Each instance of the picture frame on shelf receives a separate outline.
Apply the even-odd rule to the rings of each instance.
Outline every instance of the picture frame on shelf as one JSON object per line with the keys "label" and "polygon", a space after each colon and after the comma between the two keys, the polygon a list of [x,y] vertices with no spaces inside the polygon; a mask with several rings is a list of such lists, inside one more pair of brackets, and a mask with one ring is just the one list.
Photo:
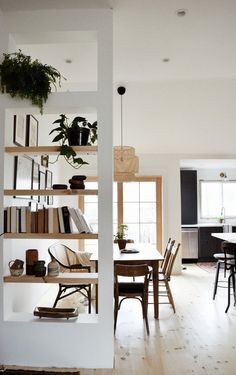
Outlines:
{"label": "picture frame on shelf", "polygon": [[[34,160],[33,159],[32,172],[32,190],[38,190],[39,188],[39,175],[40,167],[38,163]],[[39,196],[32,196],[32,199],[38,202],[39,198]]]}
{"label": "picture frame on shelf", "polygon": [[[46,189],[46,173],[42,171],[39,171],[39,189],[43,190]],[[47,197],[45,196],[39,196],[38,202],[42,205],[47,202]]]}
{"label": "picture frame on shelf", "polygon": [[39,146],[38,145],[38,120],[32,115],[28,114],[26,117],[26,146],[33,147]]}
{"label": "picture frame on shelf", "polygon": [[26,116],[22,114],[18,114],[13,116],[13,143],[18,146],[22,146],[22,147],[26,146]]}
{"label": "picture frame on shelf", "polygon": [[[27,189],[31,190],[32,186],[32,169],[33,159],[30,158],[26,156],[19,156],[19,155],[14,157],[14,189],[20,189],[27,190]],[[27,199],[32,199],[31,195],[27,196],[14,196],[14,198]]]}
{"label": "picture frame on shelf", "polygon": [[41,166],[46,167],[44,168],[48,168],[49,162],[49,155],[41,155]]}
{"label": "picture frame on shelf", "polygon": [[[46,170],[46,189],[50,189],[52,188],[53,180],[53,175],[52,171],[48,170]],[[47,196],[47,205],[53,205],[53,196]]]}

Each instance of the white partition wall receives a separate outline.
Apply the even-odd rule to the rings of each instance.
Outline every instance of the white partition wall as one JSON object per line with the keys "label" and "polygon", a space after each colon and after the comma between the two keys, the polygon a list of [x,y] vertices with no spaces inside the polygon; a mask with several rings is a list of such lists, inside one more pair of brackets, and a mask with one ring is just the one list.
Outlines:
{"label": "white partition wall", "polygon": [[[112,11],[101,9],[99,10],[58,10],[4,13],[4,21],[0,13],[0,27],[4,26],[0,41],[0,52],[5,50],[7,44],[10,51],[22,41],[22,37],[37,38],[40,44],[40,38],[51,37],[81,31],[96,34],[97,38],[97,79],[95,91],[71,91],[52,93],[44,109],[44,114],[77,113],[85,113],[92,109],[96,113],[98,121],[98,152],[97,157],[99,188],[98,194],[99,230],[98,234],[99,268],[98,284],[99,292],[99,314],[81,315],[77,321],[53,321],[36,319],[32,313],[24,312],[23,301],[34,304],[37,299],[37,293],[41,293],[40,289],[31,284],[22,286],[15,284],[8,284],[3,282],[3,276],[8,273],[8,262],[18,251],[22,256],[26,248],[35,247],[34,240],[9,240],[1,238],[0,269],[0,363],[6,365],[10,364],[41,367],[50,367],[109,368],[113,367],[114,348],[113,343],[113,262],[111,249],[113,240],[112,231]],[[0,159],[2,171],[4,162],[4,139],[11,140],[8,132],[12,132],[12,126],[6,126],[9,116],[18,113],[32,113],[40,119],[39,111],[27,102],[12,99],[5,94],[0,96],[0,114],[1,148]],[[0,177],[1,198],[1,209],[3,206],[3,172]],[[46,240],[37,240],[37,247],[47,248]],[[16,311],[16,299],[18,305],[22,303],[22,312]],[[1,216],[1,230],[3,224]],[[71,174],[75,174],[72,169]]]}

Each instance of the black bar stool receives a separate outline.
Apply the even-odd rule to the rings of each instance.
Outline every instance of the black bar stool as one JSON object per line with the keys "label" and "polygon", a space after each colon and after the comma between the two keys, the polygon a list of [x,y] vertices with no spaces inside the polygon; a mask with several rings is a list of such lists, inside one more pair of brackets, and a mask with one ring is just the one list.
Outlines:
{"label": "black bar stool", "polygon": [[224,277],[226,277],[226,272],[230,270],[230,275],[235,269],[235,262],[236,248],[236,244],[230,243],[224,240],[221,244],[221,248],[222,252],[220,253],[215,253],[213,258],[217,259],[217,264],[215,278],[213,296],[213,300],[214,300],[217,293],[217,289],[218,287],[222,287],[226,288],[229,286],[223,285],[218,284],[227,281],[219,281],[219,277],[220,269],[223,268],[224,270]]}

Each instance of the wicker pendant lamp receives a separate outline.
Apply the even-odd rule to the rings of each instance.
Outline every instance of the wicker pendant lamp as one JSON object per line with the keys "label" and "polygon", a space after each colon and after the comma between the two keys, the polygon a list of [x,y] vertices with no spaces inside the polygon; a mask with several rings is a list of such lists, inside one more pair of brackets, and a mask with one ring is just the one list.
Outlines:
{"label": "wicker pendant lamp", "polygon": [[125,146],[123,140],[123,106],[122,97],[126,91],[125,87],[121,86],[116,89],[121,98],[121,109],[120,113],[121,123],[120,146],[114,146],[114,175],[115,179],[121,179],[123,180],[131,178],[138,172],[139,164],[139,160],[135,153],[135,148],[130,146]]}

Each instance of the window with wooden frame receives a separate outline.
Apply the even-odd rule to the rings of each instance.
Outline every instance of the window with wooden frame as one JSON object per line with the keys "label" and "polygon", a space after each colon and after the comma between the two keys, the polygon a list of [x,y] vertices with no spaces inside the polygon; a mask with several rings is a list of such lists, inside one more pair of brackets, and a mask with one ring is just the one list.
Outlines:
{"label": "window with wooden frame", "polygon": [[[113,232],[115,233],[119,224],[124,223],[128,225],[128,237],[137,243],[148,243],[152,244],[161,250],[162,246],[162,179],[158,176],[139,176],[127,181],[114,181],[113,188]],[[98,229],[98,212],[97,210],[98,196],[79,196],[79,206],[84,212],[90,224],[96,233]],[[86,189],[97,189],[97,183],[96,178],[91,177],[87,177],[86,184]],[[86,240],[86,243],[80,242],[80,248],[88,250],[96,245],[93,240]]]}

